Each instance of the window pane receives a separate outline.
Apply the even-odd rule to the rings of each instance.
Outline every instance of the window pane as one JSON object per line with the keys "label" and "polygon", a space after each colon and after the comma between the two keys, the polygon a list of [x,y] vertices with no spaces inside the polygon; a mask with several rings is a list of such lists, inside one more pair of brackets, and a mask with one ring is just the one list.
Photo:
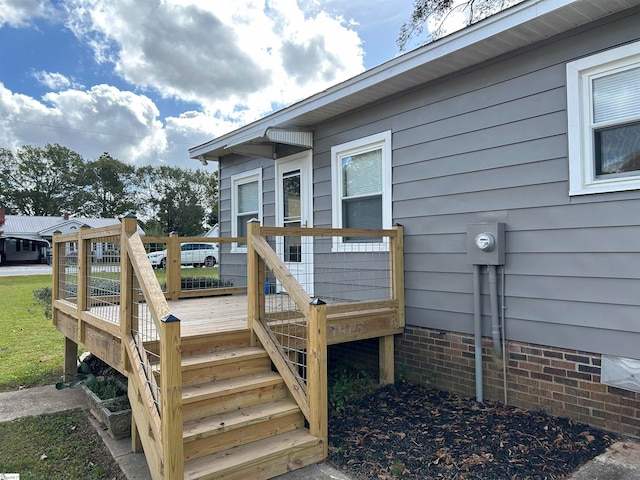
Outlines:
{"label": "window pane", "polygon": [[343,184],[343,197],[349,197],[382,192],[382,149],[378,149],[373,151],[342,158]]}
{"label": "window pane", "polygon": [[617,73],[594,79],[593,82],[593,114],[595,123],[606,122],[627,118],[640,115],[640,67],[638,67]]}
{"label": "window pane", "polygon": [[343,205],[343,224],[344,228],[357,228],[382,229],[382,196],[375,196],[377,197],[362,198],[351,200],[344,200]]}
{"label": "window pane", "polygon": [[596,130],[594,134],[596,169],[596,175],[604,175],[627,172],[634,172],[640,170],[640,123],[606,129]]}
{"label": "window pane", "polygon": [[258,211],[258,181],[238,185],[238,214],[251,211],[253,212]]}
{"label": "window pane", "polygon": [[[301,256],[302,252],[301,241],[301,237],[293,236],[284,236],[284,262],[296,262],[298,263],[302,261]],[[300,222],[292,222],[285,225],[291,227],[298,228],[301,226]]]}
{"label": "window pane", "polygon": [[295,170],[297,171],[287,173],[287,174],[283,179],[283,202],[284,218],[285,222],[289,220],[297,220],[301,218],[301,206],[300,183],[300,170]]}

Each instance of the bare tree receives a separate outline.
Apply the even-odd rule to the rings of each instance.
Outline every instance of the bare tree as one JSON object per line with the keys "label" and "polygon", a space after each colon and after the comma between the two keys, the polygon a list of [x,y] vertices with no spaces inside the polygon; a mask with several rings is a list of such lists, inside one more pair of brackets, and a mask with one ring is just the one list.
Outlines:
{"label": "bare tree", "polygon": [[465,17],[465,24],[468,26],[500,11],[523,1],[524,0],[415,0],[414,7],[410,20],[402,25],[396,42],[401,52],[405,50],[409,40],[422,35],[426,27],[427,34],[423,43],[428,43],[442,37],[446,32],[447,21],[453,13],[463,13]]}

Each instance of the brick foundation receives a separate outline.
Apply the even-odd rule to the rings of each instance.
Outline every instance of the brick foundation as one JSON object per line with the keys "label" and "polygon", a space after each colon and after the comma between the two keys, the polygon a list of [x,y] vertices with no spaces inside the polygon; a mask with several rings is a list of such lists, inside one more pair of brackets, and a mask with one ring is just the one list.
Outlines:
{"label": "brick foundation", "polygon": [[[600,383],[601,355],[591,353],[509,341],[507,345],[507,400],[509,404],[532,410],[542,410],[552,415],[566,417],[600,428],[640,438],[640,394],[606,385]],[[396,372],[405,371],[411,379],[418,381],[429,378],[434,387],[456,393],[466,397],[475,397],[475,368],[474,339],[472,335],[407,326],[405,333],[396,337],[395,350]],[[493,347],[491,338],[483,338],[483,394],[485,400],[504,401],[503,373],[502,361],[493,355]]]}

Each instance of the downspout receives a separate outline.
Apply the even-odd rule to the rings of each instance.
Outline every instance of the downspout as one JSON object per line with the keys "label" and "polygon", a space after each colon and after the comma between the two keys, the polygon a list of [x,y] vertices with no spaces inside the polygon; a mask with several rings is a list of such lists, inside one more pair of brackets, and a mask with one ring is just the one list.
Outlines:
{"label": "downspout", "polygon": [[492,327],[492,334],[494,349],[497,356],[501,359],[503,358],[501,339],[499,315],[499,307],[497,291],[497,265],[488,265],[489,275],[489,282],[490,304]]}
{"label": "downspout", "polygon": [[483,402],[482,360],[482,343],[481,320],[480,278],[480,266],[474,263],[473,268],[473,301],[474,323],[475,366],[476,392],[476,402]]}

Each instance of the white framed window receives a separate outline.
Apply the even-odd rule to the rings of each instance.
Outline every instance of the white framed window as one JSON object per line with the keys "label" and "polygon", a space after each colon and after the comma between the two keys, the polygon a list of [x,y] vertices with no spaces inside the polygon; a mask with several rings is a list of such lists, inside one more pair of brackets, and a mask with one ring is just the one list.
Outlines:
{"label": "white framed window", "polygon": [[[234,237],[246,237],[247,231],[247,222],[256,217],[262,224],[262,169],[259,168],[231,176],[231,206],[232,216],[231,235]],[[233,253],[246,252],[246,243],[237,243],[233,242],[231,247]]]}
{"label": "white framed window", "polygon": [[640,41],[587,57],[567,64],[567,95],[570,195],[579,195],[640,189]]}
{"label": "white framed window", "polygon": [[[391,193],[391,130],[332,147],[331,153],[332,163],[332,222],[334,228],[386,229],[391,227],[392,206]],[[388,242],[378,238],[369,239],[343,237],[334,241],[334,249],[349,251],[367,251],[388,249]]]}

